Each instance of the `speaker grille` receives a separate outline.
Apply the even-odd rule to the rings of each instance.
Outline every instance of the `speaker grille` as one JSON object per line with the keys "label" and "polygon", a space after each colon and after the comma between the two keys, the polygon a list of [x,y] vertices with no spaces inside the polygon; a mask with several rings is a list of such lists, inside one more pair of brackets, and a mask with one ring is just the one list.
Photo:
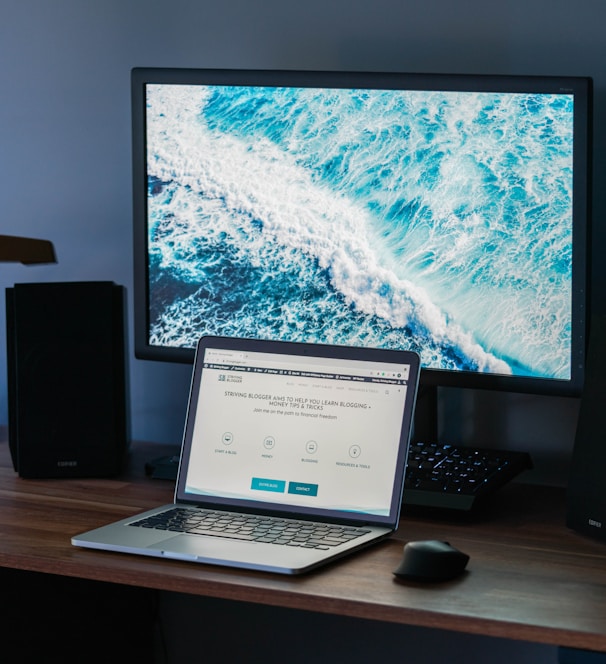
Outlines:
{"label": "speaker grille", "polygon": [[15,468],[25,477],[104,476],[118,473],[128,442],[125,333],[124,328],[124,289],[110,282],[75,282],[69,283],[20,284],[7,291],[7,311],[9,363],[9,435]]}
{"label": "speaker grille", "polygon": [[606,347],[606,316],[594,316],[591,321],[590,338],[587,357],[586,379],[579,412],[567,494],[567,525],[571,528],[593,537],[606,540]]}

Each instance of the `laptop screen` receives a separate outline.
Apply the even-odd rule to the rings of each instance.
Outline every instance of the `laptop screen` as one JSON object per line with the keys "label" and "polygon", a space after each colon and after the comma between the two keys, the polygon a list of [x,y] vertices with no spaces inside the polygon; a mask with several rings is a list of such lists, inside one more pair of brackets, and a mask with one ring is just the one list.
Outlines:
{"label": "laptop screen", "polygon": [[[262,505],[272,510],[308,514],[345,514],[365,520],[369,517],[390,520],[399,506],[412,409],[417,380],[416,354],[387,351],[322,347],[321,355],[309,354],[318,346],[253,341],[253,347],[206,341],[196,359],[178,490],[181,498],[203,498],[226,505]],[[283,350],[288,346],[289,352],[267,352],[265,345]]]}

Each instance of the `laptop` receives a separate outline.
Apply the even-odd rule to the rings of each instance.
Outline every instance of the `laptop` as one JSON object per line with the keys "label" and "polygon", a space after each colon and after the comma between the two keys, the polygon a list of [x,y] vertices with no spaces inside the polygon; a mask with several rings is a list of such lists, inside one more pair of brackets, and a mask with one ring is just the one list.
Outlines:
{"label": "laptop", "polygon": [[419,357],[415,352],[305,343],[202,336],[196,350],[174,502],[72,537],[74,546],[289,574],[306,572],[389,536],[398,525],[409,441],[419,375]]}

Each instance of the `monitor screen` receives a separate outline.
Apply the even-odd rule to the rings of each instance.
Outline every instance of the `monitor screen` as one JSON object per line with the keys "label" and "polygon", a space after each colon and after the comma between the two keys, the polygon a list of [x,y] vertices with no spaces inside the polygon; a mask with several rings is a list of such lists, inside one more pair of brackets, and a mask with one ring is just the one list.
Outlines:
{"label": "monitor screen", "polygon": [[577,78],[266,71],[137,69],[132,71],[135,246],[135,353],[141,358],[192,362],[197,339],[206,334],[407,349],[420,353],[425,383],[573,395],[582,385],[585,342],[589,197],[590,78]]}

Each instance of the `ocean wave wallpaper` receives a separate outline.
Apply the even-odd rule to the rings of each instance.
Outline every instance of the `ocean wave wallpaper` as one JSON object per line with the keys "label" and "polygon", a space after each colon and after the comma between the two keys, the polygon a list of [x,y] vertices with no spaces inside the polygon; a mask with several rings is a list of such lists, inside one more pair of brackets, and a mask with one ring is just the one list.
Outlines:
{"label": "ocean wave wallpaper", "polygon": [[166,85],[147,85],[148,238],[152,344],[193,348],[201,334],[234,335],[412,349],[419,351],[424,367],[566,379],[570,374],[571,310],[573,97],[565,94],[541,94]]}

